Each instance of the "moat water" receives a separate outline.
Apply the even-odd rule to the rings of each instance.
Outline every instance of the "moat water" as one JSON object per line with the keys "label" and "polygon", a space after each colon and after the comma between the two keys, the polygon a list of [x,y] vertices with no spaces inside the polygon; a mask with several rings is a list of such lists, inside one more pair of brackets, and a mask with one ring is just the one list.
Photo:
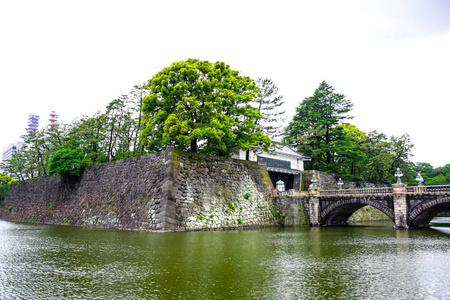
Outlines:
{"label": "moat water", "polygon": [[[256,299],[450,299],[450,228],[438,228],[423,230],[395,230],[392,223],[365,223],[361,226],[317,228],[279,228],[239,231],[163,233],[154,233],[58,226],[23,224],[0,221],[0,299]],[[450,218],[442,218],[439,223],[450,223]]]}

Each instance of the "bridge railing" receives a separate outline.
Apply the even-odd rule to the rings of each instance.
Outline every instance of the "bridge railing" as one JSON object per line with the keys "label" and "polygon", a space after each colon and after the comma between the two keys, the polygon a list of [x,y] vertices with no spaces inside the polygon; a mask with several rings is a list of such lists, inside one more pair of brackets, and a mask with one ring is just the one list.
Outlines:
{"label": "bridge railing", "polygon": [[306,197],[309,197],[309,192],[307,191],[299,191],[291,189],[287,191],[280,192],[279,195],[286,196]]}
{"label": "bridge railing", "polygon": [[[382,188],[369,188],[351,189],[347,189],[337,190],[339,189],[331,190],[320,190],[319,188],[317,195],[320,197],[328,197],[350,195],[367,195],[392,194],[394,191],[393,187],[384,187]],[[450,193],[450,185],[443,186],[406,186],[406,193]],[[306,197],[310,196],[309,191],[301,191],[289,190],[284,192],[279,193],[279,195],[294,196],[302,196]]]}
{"label": "bridge railing", "polygon": [[440,186],[409,186],[406,188],[408,193],[435,193],[446,192],[450,192],[450,185],[445,185]]}
{"label": "bridge railing", "polygon": [[364,194],[362,195],[373,194],[384,194],[393,193],[393,188],[391,187],[386,187],[382,188],[371,188],[353,189],[331,190],[320,190],[320,196],[331,196],[350,195],[359,195]]}

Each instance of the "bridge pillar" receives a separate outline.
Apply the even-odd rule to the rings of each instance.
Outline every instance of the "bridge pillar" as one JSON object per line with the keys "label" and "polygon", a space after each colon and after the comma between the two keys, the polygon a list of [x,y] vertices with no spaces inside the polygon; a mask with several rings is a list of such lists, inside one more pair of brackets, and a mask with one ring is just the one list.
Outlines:
{"label": "bridge pillar", "polygon": [[310,222],[312,226],[319,226],[320,224],[320,210],[319,197],[320,191],[316,188],[310,188],[308,189],[309,193],[309,208]]}
{"label": "bridge pillar", "polygon": [[406,194],[406,184],[400,184],[402,183],[398,184],[393,184],[393,198],[394,206],[395,224],[395,228],[408,228],[407,219],[408,221],[408,212]]}

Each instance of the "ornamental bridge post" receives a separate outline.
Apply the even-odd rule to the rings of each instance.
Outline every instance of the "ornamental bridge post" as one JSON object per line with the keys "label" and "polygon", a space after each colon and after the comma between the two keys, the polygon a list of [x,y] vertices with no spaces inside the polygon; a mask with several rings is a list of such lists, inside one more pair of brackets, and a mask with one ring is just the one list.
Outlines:
{"label": "ornamental bridge post", "polygon": [[395,228],[408,228],[408,212],[406,192],[407,192],[407,184],[397,183],[392,185],[393,187],[393,195],[395,222]]}
{"label": "ornamental bridge post", "polygon": [[310,224],[313,226],[319,226],[320,224],[320,207],[319,198],[320,192],[318,188],[314,187],[315,188],[310,188],[308,189],[309,195],[309,206]]}

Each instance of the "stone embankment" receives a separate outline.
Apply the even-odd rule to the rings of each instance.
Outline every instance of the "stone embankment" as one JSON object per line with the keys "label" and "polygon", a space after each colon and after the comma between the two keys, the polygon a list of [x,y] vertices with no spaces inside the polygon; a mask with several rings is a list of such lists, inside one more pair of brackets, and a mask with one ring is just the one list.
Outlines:
{"label": "stone embankment", "polygon": [[215,230],[277,226],[280,217],[270,191],[273,187],[266,168],[258,163],[189,153],[173,149],[168,149],[159,153],[97,165],[87,168],[79,178],[71,179],[54,176],[35,179],[13,185],[3,204],[0,208],[0,219],[12,221],[97,227],[137,230],[162,231]]}

